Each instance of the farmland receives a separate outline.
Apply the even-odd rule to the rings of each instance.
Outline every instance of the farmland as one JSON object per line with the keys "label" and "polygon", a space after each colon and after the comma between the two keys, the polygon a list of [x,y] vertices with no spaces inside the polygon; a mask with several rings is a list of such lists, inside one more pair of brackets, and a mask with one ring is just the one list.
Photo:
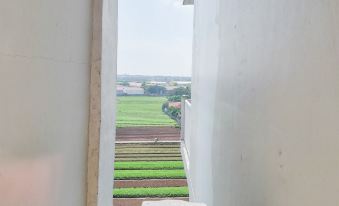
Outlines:
{"label": "farmland", "polygon": [[128,180],[145,179],[182,179],[186,178],[185,172],[183,169],[177,170],[169,170],[161,169],[159,170],[117,170],[116,169],[114,178],[117,180],[123,180],[130,179]]}
{"label": "farmland", "polygon": [[126,127],[131,127],[154,126],[175,126],[176,122],[168,117],[167,115],[162,112],[162,103],[166,102],[166,98],[162,97],[135,96],[125,96],[121,97],[118,97],[117,120],[117,128]]}
{"label": "farmland", "polygon": [[114,189],[113,193],[115,198],[124,197],[128,197],[132,198],[141,197],[186,197],[188,196],[188,188],[186,187],[162,187],[160,188],[124,188]]}
{"label": "farmland", "polygon": [[118,170],[148,170],[171,169],[184,169],[184,166],[182,162],[180,161],[161,161],[147,162],[143,161],[145,162],[116,162],[115,165],[115,169]]}
{"label": "farmland", "polygon": [[189,195],[184,167],[180,151],[180,129],[176,127],[176,122],[162,112],[162,105],[167,99],[163,97],[129,96],[119,96],[118,101],[117,124],[115,154],[114,170],[114,180],[113,201],[115,205],[132,206],[140,206],[143,200],[152,198],[175,199],[188,200]]}
{"label": "farmland", "polygon": [[[130,142],[122,142],[116,143],[115,152],[115,161],[114,165],[115,169],[114,174],[114,189],[113,191],[114,201],[116,205],[141,206],[140,202],[136,203],[134,198],[172,198],[176,199],[183,198],[187,201],[189,196],[184,165],[180,153],[180,142]],[[129,131],[120,132],[121,129],[118,129],[117,135],[127,136],[135,134],[134,127]],[[154,130],[166,135],[166,132],[171,131],[164,128],[161,130]],[[142,134],[148,134],[142,127]],[[179,139],[179,130],[176,135]],[[137,129],[138,133],[141,131]]]}

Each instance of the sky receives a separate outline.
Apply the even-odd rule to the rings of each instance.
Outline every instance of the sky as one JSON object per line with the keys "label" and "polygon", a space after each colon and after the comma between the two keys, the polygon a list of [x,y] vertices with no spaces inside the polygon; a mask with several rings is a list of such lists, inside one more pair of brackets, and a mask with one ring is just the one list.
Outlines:
{"label": "sky", "polygon": [[182,0],[119,0],[119,16],[118,39],[118,74],[145,75],[159,75],[182,76],[191,76],[192,52],[193,22],[193,6],[182,6]]}

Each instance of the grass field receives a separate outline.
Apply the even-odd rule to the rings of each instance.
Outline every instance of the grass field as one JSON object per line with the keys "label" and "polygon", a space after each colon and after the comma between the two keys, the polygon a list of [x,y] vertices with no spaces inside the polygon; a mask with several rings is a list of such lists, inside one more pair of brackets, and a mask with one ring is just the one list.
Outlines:
{"label": "grass field", "polygon": [[178,170],[116,170],[115,172],[114,179],[117,180],[129,180],[134,179],[132,180],[143,179],[184,179],[186,178],[185,171],[182,169]]}
{"label": "grass field", "polygon": [[117,127],[123,127],[146,126],[175,126],[176,122],[168,117],[167,115],[162,112],[162,104],[166,102],[166,98],[162,97],[158,97],[138,96],[139,97],[131,96],[124,97],[118,97],[118,102],[117,123]]}
{"label": "grass field", "polygon": [[160,162],[154,161],[156,162],[115,162],[115,170],[159,170],[166,169],[164,170],[179,169],[184,169],[184,166],[182,161],[158,161]]}
{"label": "grass field", "polygon": [[187,187],[161,187],[159,188],[128,188],[114,189],[113,192],[113,196],[116,198],[129,198],[148,197],[159,197],[157,198],[166,197],[187,197],[189,196],[189,192]]}

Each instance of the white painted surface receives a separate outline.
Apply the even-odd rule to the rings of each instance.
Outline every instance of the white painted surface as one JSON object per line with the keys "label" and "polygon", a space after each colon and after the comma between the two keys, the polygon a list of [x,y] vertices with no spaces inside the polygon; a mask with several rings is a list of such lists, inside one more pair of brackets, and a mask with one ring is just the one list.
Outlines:
{"label": "white painted surface", "polygon": [[184,124],[185,126],[184,131],[185,129],[184,136],[184,140],[188,155],[190,155],[191,145],[191,141],[193,141],[195,140],[192,140],[191,129],[192,125],[191,112],[191,102],[190,104],[189,100],[185,100],[184,104],[185,110],[184,118],[185,124]]}
{"label": "white painted surface", "polygon": [[192,136],[195,140],[191,145],[191,152],[190,170],[196,193],[194,201],[204,202],[211,206],[291,206],[306,205],[311,206],[339,204],[339,106],[339,4],[337,0],[320,1],[300,0],[275,1],[265,0],[259,1],[219,0],[195,0],[195,31],[194,52],[192,122]]}
{"label": "white painted surface", "polygon": [[86,199],[86,179],[89,99],[90,56],[92,13],[92,0],[13,0],[0,2],[0,92],[1,96],[0,109],[0,205],[9,206],[84,206]]}
{"label": "white painted surface", "polygon": [[115,89],[116,85],[117,63],[117,36],[118,0],[103,0],[102,45],[102,58],[101,65],[102,63],[101,78],[101,117],[100,148],[99,173],[98,206],[113,206],[112,195],[114,177],[113,173],[114,167],[114,159],[115,135],[115,116],[116,94]]}
{"label": "white painted surface", "polygon": [[156,201],[150,202],[152,201],[144,202],[143,202],[142,206],[206,206],[205,204],[197,203],[192,203],[183,201],[175,200],[163,200],[165,201],[160,201],[154,202]]}
{"label": "white painted surface", "polygon": [[[189,191],[189,195],[192,200],[196,199],[195,192],[195,186],[193,185],[194,181],[193,182],[194,176],[194,170],[191,171],[191,166],[190,162],[191,160],[190,156],[191,146],[191,142],[197,141],[194,139],[192,139],[191,130],[192,132],[192,122],[191,105],[190,100],[188,100],[182,99],[182,103],[184,103],[184,107],[181,108],[181,114],[183,114],[181,118],[182,122],[181,127],[181,136],[182,140],[181,145],[181,152],[184,164],[185,171],[186,173]],[[193,159],[195,160],[194,156]]]}

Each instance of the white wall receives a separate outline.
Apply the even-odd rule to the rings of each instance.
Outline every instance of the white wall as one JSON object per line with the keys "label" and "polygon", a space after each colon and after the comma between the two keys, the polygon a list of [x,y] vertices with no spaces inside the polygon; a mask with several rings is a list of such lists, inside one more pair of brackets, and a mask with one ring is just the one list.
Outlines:
{"label": "white wall", "polygon": [[118,4],[118,0],[103,0],[102,19],[102,38],[101,61],[101,103],[100,138],[99,169],[99,175],[98,206],[112,206],[112,194],[114,178],[113,176],[114,164],[113,160],[114,156],[115,138],[115,119],[116,91],[117,59],[117,42]]}
{"label": "white wall", "polygon": [[339,4],[337,0],[320,1],[300,0],[273,1],[269,0],[252,1],[247,0],[195,0],[195,29],[192,109],[193,113],[192,137],[196,139],[191,149],[191,167],[196,196],[193,200],[207,203],[211,206],[292,206],[306,205],[311,206],[339,204],[339,86]]}
{"label": "white wall", "polygon": [[[0,2],[0,97],[0,205],[13,206],[84,206],[86,202],[86,181],[89,113],[92,24],[92,0],[13,0]],[[107,143],[111,143],[107,134],[110,134],[114,124],[110,124],[112,128],[104,133]],[[102,64],[108,66],[114,59],[110,56],[112,60],[104,59]],[[107,101],[103,101],[102,106],[104,111],[113,111],[107,108]],[[112,80],[103,80],[103,85],[112,86]],[[106,122],[111,119],[111,113],[102,117]],[[107,37],[109,29],[104,29],[103,38]],[[112,88],[112,95],[107,98],[111,103],[114,92]],[[110,73],[106,68],[104,74],[114,74],[113,69]],[[111,43],[115,43],[115,39],[111,37]],[[112,162],[105,169],[112,167]],[[113,23],[106,18],[107,23]],[[112,54],[109,50],[106,56]],[[105,168],[104,164],[99,166]]]}

